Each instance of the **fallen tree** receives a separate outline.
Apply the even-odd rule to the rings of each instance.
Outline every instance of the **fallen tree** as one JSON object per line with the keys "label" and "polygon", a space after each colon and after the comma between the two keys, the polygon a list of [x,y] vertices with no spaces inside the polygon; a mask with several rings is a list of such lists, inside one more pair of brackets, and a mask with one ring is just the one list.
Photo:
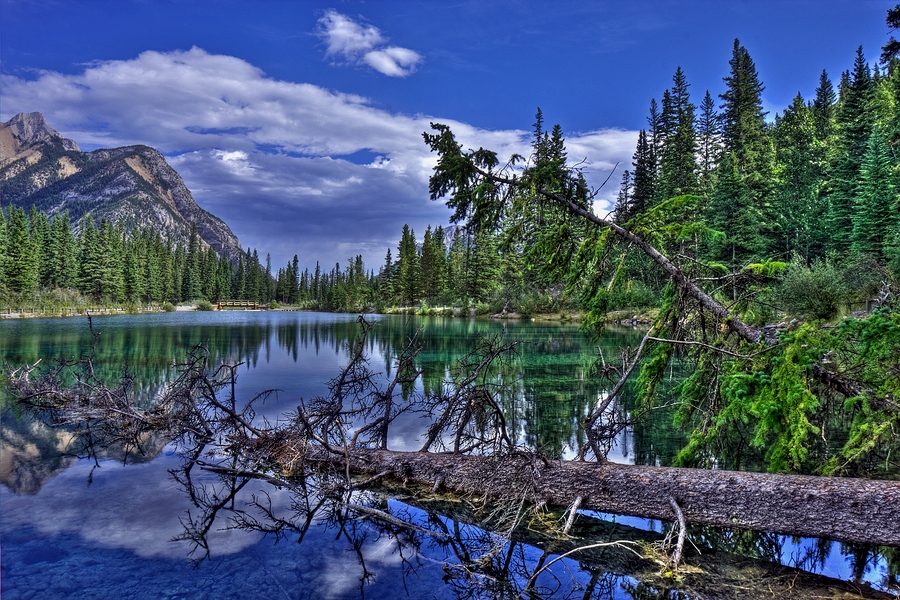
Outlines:
{"label": "fallen tree", "polygon": [[[367,482],[390,478],[514,505],[568,507],[672,521],[681,513],[686,523],[830,538],[847,542],[900,546],[900,482],[628,465],[599,462],[549,460],[529,449],[512,446],[491,382],[491,365],[513,349],[487,339],[461,364],[442,392],[429,398],[400,395],[395,386],[419,376],[412,363],[419,347],[412,339],[397,361],[392,381],[379,387],[362,351],[372,325],[360,317],[362,333],[350,349],[350,364],[330,382],[330,395],[305,402],[277,424],[255,422],[252,402],[236,407],[234,393],[235,366],[208,366],[208,355],[202,347],[195,348],[176,381],[153,407],[143,410],[134,405],[127,376],[113,389],[96,380],[89,362],[65,365],[43,372],[23,367],[10,372],[11,394],[45,415],[53,424],[84,426],[92,436],[139,450],[148,433],[161,431],[182,444],[184,454],[203,468],[225,472],[259,475],[279,485],[292,486],[295,478],[324,471],[343,475],[347,494],[357,487],[351,475],[364,475]],[[426,409],[434,418],[420,452],[396,452],[386,448],[388,425],[402,412]]]}
{"label": "fallen tree", "polygon": [[900,546],[900,519],[896,518],[900,500],[900,483],[850,478],[819,477],[552,460],[548,461],[521,452],[498,456],[477,456],[453,454],[400,452],[372,449],[349,449],[343,457],[312,447],[301,458],[309,465],[349,466],[352,472],[441,487],[458,494],[510,501],[523,499],[535,506],[571,507],[580,497],[580,509],[669,521],[677,520],[669,499],[675,499],[689,524],[730,527],[867,544]]}

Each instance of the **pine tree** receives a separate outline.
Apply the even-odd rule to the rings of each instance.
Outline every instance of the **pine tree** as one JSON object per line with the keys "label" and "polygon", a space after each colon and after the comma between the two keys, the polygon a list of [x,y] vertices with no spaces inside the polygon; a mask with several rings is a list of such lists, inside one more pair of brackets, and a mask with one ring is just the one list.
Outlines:
{"label": "pine tree", "polygon": [[823,218],[818,201],[819,178],[816,161],[815,142],[816,125],[813,112],[799,93],[783,115],[777,118],[774,133],[776,148],[777,181],[776,190],[776,215],[778,219],[782,256],[788,258],[795,251],[810,261],[814,238],[813,234],[817,222]]}
{"label": "pine tree", "polygon": [[775,226],[772,203],[772,192],[774,152],[767,130],[761,96],[764,88],[758,78],[755,66],[747,50],[735,38],[732,58],[729,62],[731,74],[725,78],[726,90],[720,97],[723,102],[721,107],[723,142],[723,149],[730,157],[731,165],[742,179],[751,203],[758,218],[756,225],[762,234],[770,237]]}
{"label": "pine tree", "polygon": [[884,132],[877,125],[873,130],[861,168],[859,185],[856,194],[852,219],[852,250],[866,253],[882,261],[886,254],[885,241],[889,239],[897,224],[896,208],[897,200],[897,189],[892,167],[893,163],[889,147]]}
{"label": "pine tree", "polygon": [[852,244],[853,220],[857,184],[863,159],[866,153],[873,123],[871,107],[873,98],[873,84],[870,69],[859,46],[856,56],[852,76],[845,76],[842,81],[836,115],[840,138],[835,164],[832,190],[828,197],[827,223],[830,232],[829,249],[839,253],[847,252]]}
{"label": "pine tree", "polygon": [[49,222],[45,213],[39,211],[32,205],[29,215],[29,225],[32,248],[38,267],[38,286],[46,287],[50,285],[51,269],[51,263],[49,254],[50,232]]}
{"label": "pine tree", "polygon": [[39,269],[38,258],[34,250],[30,236],[28,219],[24,210],[16,206],[10,206],[9,211],[6,238],[6,254],[5,275],[7,288],[14,293],[29,294],[36,290],[39,282]]}
{"label": "pine tree", "polygon": [[634,174],[633,179],[633,189],[631,197],[631,209],[628,213],[628,219],[639,214],[651,207],[655,193],[656,177],[656,168],[653,149],[644,130],[639,131],[637,147],[633,157]]}
{"label": "pine tree", "polygon": [[710,244],[710,258],[727,265],[732,269],[738,269],[749,262],[761,259],[765,250],[765,240],[761,234],[758,225],[761,219],[759,210],[753,201],[750,191],[745,183],[746,179],[739,173],[736,160],[732,154],[727,154],[723,158],[718,170],[717,182],[708,210],[707,220],[714,229],[723,233],[724,237],[713,240]]}
{"label": "pine tree", "polygon": [[695,107],[690,101],[687,82],[682,69],[678,67],[674,76],[671,91],[664,95],[662,120],[666,133],[660,156],[660,176],[658,186],[658,199],[663,200],[679,195],[696,193],[697,188],[696,136],[695,127]]}
{"label": "pine tree", "polygon": [[701,193],[708,196],[712,192],[714,171],[719,162],[722,150],[722,140],[721,119],[716,110],[712,96],[707,90],[700,107],[700,116],[697,123],[698,155],[698,188]]}
{"label": "pine tree", "polygon": [[396,291],[402,306],[413,306],[420,297],[420,277],[419,260],[414,233],[405,223],[398,248],[398,265],[395,283]]}

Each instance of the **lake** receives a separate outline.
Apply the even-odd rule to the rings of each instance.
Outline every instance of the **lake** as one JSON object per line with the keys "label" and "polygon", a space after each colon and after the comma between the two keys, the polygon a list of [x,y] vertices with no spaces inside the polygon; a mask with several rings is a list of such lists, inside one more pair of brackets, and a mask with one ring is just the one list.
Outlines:
{"label": "lake", "polygon": [[[148,439],[141,454],[124,455],[114,446],[87,457],[70,432],[48,426],[25,415],[15,406],[3,410],[0,456],[0,532],[3,598],[398,598],[514,597],[534,570],[550,558],[526,534],[509,542],[470,523],[462,506],[441,508],[396,494],[366,498],[385,511],[448,535],[438,538],[390,527],[373,520],[343,518],[338,512],[308,510],[286,491],[259,480],[229,481],[199,469],[192,472],[189,490],[174,477],[184,479],[183,460],[168,439]],[[263,390],[277,390],[258,406],[256,419],[274,421],[301,402],[328,393],[328,382],[348,362],[348,342],[359,333],[356,315],[295,312],[242,312],[234,311],[128,315],[93,318],[93,336],[86,318],[0,320],[0,354],[9,365],[52,363],[92,355],[97,376],[112,383],[125,373],[134,378],[137,402],[147,407],[160,395],[194,345],[203,343],[216,363],[239,364],[236,394],[244,402]],[[612,328],[596,343],[572,324],[398,316],[371,316],[377,324],[366,348],[372,370],[390,374],[393,357],[410,337],[418,334],[423,348],[416,361],[423,374],[408,395],[438,390],[457,360],[470,351],[479,337],[496,336],[518,348],[496,374],[504,390],[500,398],[514,442],[554,457],[569,458],[580,449],[580,423],[610,386],[595,374],[598,347],[607,361],[615,360],[623,347],[639,343],[641,331]],[[724,547],[845,580],[858,579],[886,589],[897,576],[880,553],[821,541],[728,532],[714,535]],[[538,580],[540,595],[606,598],[671,598],[664,585],[631,571],[621,553],[561,560]],[[662,412],[650,422],[624,432],[609,457],[613,461],[668,465],[683,440]],[[581,526],[614,540],[634,535],[653,541],[664,525],[637,519],[585,514]],[[417,450],[428,416],[413,413],[398,421],[388,444],[394,450]],[[273,527],[272,514],[294,526]]]}

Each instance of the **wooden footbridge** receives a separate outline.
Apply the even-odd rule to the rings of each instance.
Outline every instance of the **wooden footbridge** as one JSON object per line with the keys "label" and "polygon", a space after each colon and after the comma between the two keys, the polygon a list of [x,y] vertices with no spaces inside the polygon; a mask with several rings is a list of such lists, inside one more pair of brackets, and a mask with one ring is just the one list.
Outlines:
{"label": "wooden footbridge", "polygon": [[250,310],[257,310],[261,308],[265,308],[265,305],[258,304],[256,301],[248,300],[220,300],[217,304],[217,309],[220,310],[227,309]]}

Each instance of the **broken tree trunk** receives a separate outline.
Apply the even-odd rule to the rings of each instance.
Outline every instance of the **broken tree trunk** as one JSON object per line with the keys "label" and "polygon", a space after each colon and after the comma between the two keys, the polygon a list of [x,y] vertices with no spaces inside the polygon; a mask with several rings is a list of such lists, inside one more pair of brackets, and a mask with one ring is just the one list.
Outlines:
{"label": "broken tree trunk", "polygon": [[304,458],[307,463],[347,464],[355,472],[374,475],[388,472],[398,479],[431,486],[438,481],[451,492],[503,499],[514,499],[560,507],[570,506],[580,496],[582,509],[670,521],[676,520],[669,499],[674,499],[682,509],[686,523],[747,529],[868,544],[900,546],[900,481],[891,481],[790,475],[565,461],[544,461],[528,455],[516,453],[493,457],[351,448],[337,456],[315,446],[308,446]]}

